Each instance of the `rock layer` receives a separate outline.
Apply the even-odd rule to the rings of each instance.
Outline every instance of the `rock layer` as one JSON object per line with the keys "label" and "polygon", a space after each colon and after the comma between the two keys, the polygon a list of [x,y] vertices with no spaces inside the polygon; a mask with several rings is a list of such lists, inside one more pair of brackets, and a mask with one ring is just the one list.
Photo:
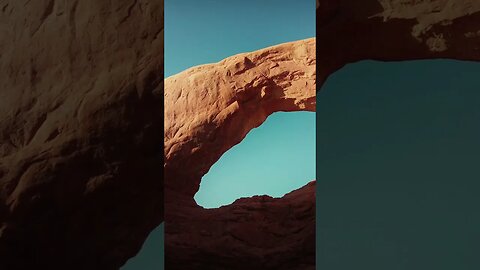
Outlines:
{"label": "rock layer", "polygon": [[313,269],[315,249],[314,200],[314,184],[310,185],[281,199],[262,197],[241,200],[229,206],[216,209],[203,209],[193,201],[194,194],[198,191],[201,178],[223,153],[241,141],[249,131],[264,122],[269,115],[277,111],[315,110],[316,81],[315,64],[315,38],[275,46],[254,52],[236,55],[218,63],[195,67],[165,80],[165,230],[166,269],[258,269]]}

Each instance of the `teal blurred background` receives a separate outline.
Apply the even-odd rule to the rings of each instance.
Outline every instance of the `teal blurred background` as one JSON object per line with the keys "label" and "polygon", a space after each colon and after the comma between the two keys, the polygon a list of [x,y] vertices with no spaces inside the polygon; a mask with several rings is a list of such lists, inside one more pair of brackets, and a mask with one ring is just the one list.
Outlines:
{"label": "teal blurred background", "polygon": [[[243,0],[165,0],[165,78],[191,67],[202,64],[217,62],[229,56],[291,41],[315,37],[315,0]],[[212,189],[203,194],[206,203],[217,204],[229,203],[234,197],[256,193],[263,195],[268,188],[275,196],[298,186],[298,183],[284,182],[285,177],[274,173],[261,179],[265,172],[284,164],[284,157],[279,154],[269,158],[270,168],[257,166],[245,181],[262,180],[255,187],[259,187],[258,191],[252,190],[239,194],[226,190],[222,191],[223,195],[219,196],[219,190]],[[263,138],[271,138],[272,142],[263,142],[273,147],[274,140],[280,143],[278,138],[286,137],[292,130],[284,130],[283,134],[273,134],[281,129],[295,125],[308,125],[311,130],[315,126],[314,113],[295,113],[296,116],[281,113],[273,115],[266,121],[274,127],[270,132],[268,128],[256,130],[249,136],[247,148],[242,150],[239,145],[223,158],[227,162],[231,158],[252,157],[252,152],[248,148],[262,142]],[[156,270],[163,269],[163,225],[152,233],[139,254],[125,265],[121,270]],[[314,178],[314,148],[310,148],[309,158],[305,158],[308,173],[301,172],[292,179],[300,181],[308,181]],[[281,142],[287,151],[294,144],[304,144],[298,138],[300,133],[295,133],[296,138]],[[242,174],[243,167],[239,163],[234,172],[230,171],[233,176]],[[220,163],[216,167],[218,176],[225,174]],[[236,184],[233,178],[227,178],[220,181],[232,180],[224,183]],[[314,145],[311,133],[307,143]],[[214,188],[213,182],[221,180],[213,178],[209,180]],[[300,163],[303,157],[296,157],[295,162]],[[235,187],[239,189],[242,185],[239,181]],[[257,148],[253,154],[263,151]],[[269,183],[269,188],[260,187]],[[282,168],[284,173],[289,168]],[[207,199],[210,192],[212,199]],[[275,190],[276,186],[284,188]],[[234,186],[228,186],[232,191]],[[228,195],[226,200],[224,195]]]}
{"label": "teal blurred background", "polygon": [[164,233],[164,224],[162,223],[159,227],[152,232],[147,239],[138,255],[130,259],[120,270],[160,270],[164,269],[164,254],[163,250],[164,244],[163,245]]}
{"label": "teal blurred background", "polygon": [[480,269],[480,260],[478,254],[480,247],[480,165],[480,63],[439,60],[386,63],[368,61],[349,65],[331,76],[317,96],[317,269],[340,270],[362,269],[375,270],[423,270],[427,269],[444,270],[467,270]]}

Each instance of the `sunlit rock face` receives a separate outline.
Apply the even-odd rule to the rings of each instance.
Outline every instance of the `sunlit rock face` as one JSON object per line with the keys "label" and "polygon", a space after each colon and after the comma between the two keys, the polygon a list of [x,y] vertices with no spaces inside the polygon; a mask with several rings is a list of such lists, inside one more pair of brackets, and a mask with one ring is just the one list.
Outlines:
{"label": "sunlit rock face", "polygon": [[106,1],[102,0],[70,1],[22,1],[13,0],[0,2],[0,269],[117,269],[130,257],[134,256],[151,230],[163,220],[162,173],[161,167],[163,162],[161,153],[163,88],[163,1]]}

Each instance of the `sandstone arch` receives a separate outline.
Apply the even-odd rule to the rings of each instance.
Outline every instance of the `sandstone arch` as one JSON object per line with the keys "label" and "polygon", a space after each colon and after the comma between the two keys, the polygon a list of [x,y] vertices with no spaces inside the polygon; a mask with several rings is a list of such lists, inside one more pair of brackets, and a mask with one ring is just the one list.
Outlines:
{"label": "sandstone arch", "polygon": [[[315,49],[315,39],[307,39],[234,56],[217,63],[195,67],[165,80],[165,208],[166,260],[168,269],[184,269],[191,265],[216,269],[258,268],[269,269],[289,269],[298,265],[313,265],[315,251],[314,222],[314,182],[282,199],[273,199],[267,196],[239,200],[231,205],[217,209],[204,209],[196,205],[192,197],[198,190],[201,178],[223,153],[242,140],[250,130],[264,122],[269,115],[277,111],[315,111],[316,96]],[[284,216],[283,224],[276,222],[278,215]],[[227,258],[233,253],[237,253],[237,258]],[[251,215],[261,216],[260,222]]]}

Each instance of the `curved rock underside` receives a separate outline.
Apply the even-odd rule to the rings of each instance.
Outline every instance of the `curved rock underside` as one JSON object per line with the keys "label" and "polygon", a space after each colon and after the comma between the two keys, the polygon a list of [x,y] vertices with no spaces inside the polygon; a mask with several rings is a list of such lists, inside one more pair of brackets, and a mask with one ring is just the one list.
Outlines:
{"label": "curved rock underside", "polygon": [[[198,269],[210,265],[219,268],[231,263],[231,269],[251,262],[226,258],[219,247],[204,246],[234,242],[231,252],[242,259],[255,257],[244,247],[263,246],[264,254],[253,261],[267,268],[277,263],[296,263],[288,269],[312,268],[311,254],[288,253],[289,262],[280,256],[295,246],[310,247],[314,243],[285,245],[273,248],[274,236],[264,235],[266,223],[278,234],[289,237],[294,242],[313,236],[311,210],[307,207],[314,199],[311,185],[282,199],[259,197],[240,200],[230,206],[211,211],[202,210],[194,204],[193,197],[202,176],[221,154],[240,141],[250,129],[260,124],[267,115],[277,110],[315,110],[311,86],[315,83],[310,64],[315,63],[311,41],[303,41],[266,50],[264,55],[253,53],[220,62],[228,70],[216,69],[215,65],[195,68],[174,77],[185,77],[184,90],[166,91],[168,117],[175,119],[165,130],[165,152],[161,157],[161,121],[163,57],[163,1],[147,0],[89,0],[56,1],[2,0],[0,7],[0,269],[116,269],[137,252],[150,231],[163,220],[161,162],[164,157],[166,193],[166,219],[181,226],[189,226],[183,221],[189,218],[201,228],[207,216],[211,225],[219,226],[225,218],[247,223],[245,231],[230,226],[224,240],[208,236],[214,230],[198,231],[193,227],[165,227],[172,249],[181,248],[184,255],[167,254],[168,265],[195,258],[202,254],[215,261],[200,261],[189,269]],[[480,26],[479,3],[475,0],[377,0],[317,0],[317,23],[318,89],[331,73],[348,63],[366,59],[385,61],[436,58],[479,60]],[[181,232],[194,234],[201,248],[195,248]],[[278,212],[288,216],[277,219],[296,223],[285,227],[274,219]],[[301,228],[303,223],[305,230],[287,232],[286,227]],[[288,207],[301,216],[285,212]],[[223,89],[222,93],[205,89]],[[264,239],[260,245],[257,238]]]}
{"label": "curved rock underside", "polygon": [[328,76],[346,64],[367,59],[390,61],[443,58],[478,61],[480,57],[480,1],[474,0],[368,0],[361,1],[352,0],[317,0],[317,55],[320,64],[317,70],[319,77],[319,84],[323,83]]}

